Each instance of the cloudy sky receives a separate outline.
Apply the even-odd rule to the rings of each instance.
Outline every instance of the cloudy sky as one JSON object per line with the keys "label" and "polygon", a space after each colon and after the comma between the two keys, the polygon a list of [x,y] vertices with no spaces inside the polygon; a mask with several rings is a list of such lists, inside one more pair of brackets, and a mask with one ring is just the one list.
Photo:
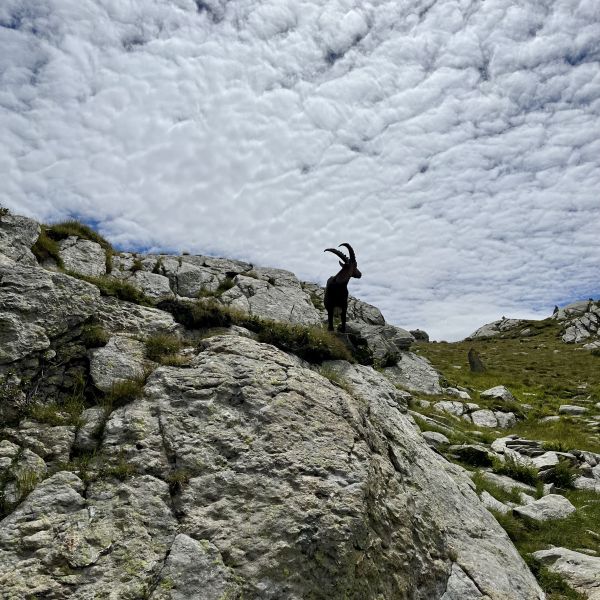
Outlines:
{"label": "cloudy sky", "polygon": [[351,283],[351,293],[380,307],[388,321],[408,328],[422,327],[436,339],[458,339],[499,316],[547,316],[555,305],[600,294],[600,1],[591,0],[2,0],[0,7],[0,204],[47,222],[75,216],[93,224],[116,245],[228,256],[291,270],[304,279],[322,282],[337,269],[337,259],[322,249],[348,241],[354,246],[364,278]]}

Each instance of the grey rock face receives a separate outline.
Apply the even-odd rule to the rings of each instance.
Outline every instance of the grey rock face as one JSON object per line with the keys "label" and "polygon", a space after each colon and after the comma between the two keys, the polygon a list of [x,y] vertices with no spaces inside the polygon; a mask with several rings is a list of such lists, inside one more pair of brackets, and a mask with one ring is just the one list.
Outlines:
{"label": "grey rock face", "polygon": [[449,439],[443,434],[438,432],[432,431],[425,431],[421,434],[429,446],[436,448],[444,445],[449,444]]}
{"label": "grey rock face", "polygon": [[503,514],[507,514],[513,511],[511,507],[499,501],[484,490],[481,494],[480,498],[484,506],[490,510],[494,510]]}
{"label": "grey rock face", "polygon": [[591,600],[600,600],[600,557],[592,556],[564,548],[557,547],[534,552],[533,556],[547,566],[550,570],[563,576],[571,586]]}
{"label": "grey rock face", "polygon": [[465,406],[462,402],[454,401],[441,401],[434,404],[434,408],[439,411],[454,415],[459,416],[463,415],[466,411]]}
{"label": "grey rock face", "polygon": [[380,361],[389,356],[399,355],[402,350],[408,350],[414,339],[412,335],[406,330],[390,325],[374,325],[358,322],[352,322],[347,324],[347,331],[358,336],[367,341],[368,346],[372,350],[374,359]]}
{"label": "grey rock face", "polygon": [[279,281],[286,286],[277,285],[278,280],[272,276],[270,278],[274,285],[264,280],[237,274],[234,280],[236,285],[221,296],[221,301],[230,307],[239,309],[252,315],[256,315],[262,318],[308,325],[321,323],[321,317],[313,305],[308,295],[302,288],[299,282],[292,273],[273,269],[269,271],[279,273]]}
{"label": "grey rock face", "polygon": [[141,306],[109,297],[101,297],[98,302],[96,315],[103,327],[111,333],[127,333],[142,337],[158,333],[174,333],[179,332],[181,328],[169,313],[152,308]]}
{"label": "grey rock face", "polygon": [[83,423],[77,431],[74,446],[77,450],[84,451],[94,451],[99,443],[97,437],[106,419],[106,412],[104,408],[100,407],[93,407],[84,410],[81,416]]}
{"label": "grey rock face", "polygon": [[586,347],[596,347],[600,330],[600,303],[589,301],[583,301],[568,305],[560,309],[553,317],[564,323],[565,330],[562,336],[562,340],[567,343],[580,343],[587,340]]}
{"label": "grey rock face", "polygon": [[[464,502],[474,497],[463,473],[430,451],[404,414],[404,401],[385,378],[370,368],[337,363],[355,398],[282,352],[247,339],[227,336],[210,338],[189,369],[159,368],[146,385],[146,400],[158,410],[159,429],[168,449],[169,460],[191,474],[178,502],[182,530],[195,539],[209,538],[237,573],[251,598],[343,597],[347,585],[360,597],[400,597],[418,592],[424,597],[442,596],[453,560],[427,567],[428,580],[416,576],[415,566],[401,559],[408,551],[419,563],[425,547],[444,556],[451,546],[457,563],[490,598],[541,598],[540,592],[505,535],[477,502]],[[377,526],[365,528],[365,515],[390,537],[382,547]],[[429,492],[406,496],[415,482]],[[275,566],[286,563],[289,575],[283,579]],[[370,508],[368,497],[376,492],[378,504]],[[354,578],[357,561],[362,565],[360,581]],[[415,520],[411,515],[428,513],[428,520]],[[273,505],[272,498],[286,499]]]}
{"label": "grey rock face", "polygon": [[82,600],[97,597],[113,599],[143,597],[151,580],[160,569],[175,537],[177,523],[171,511],[167,484],[150,476],[132,478],[126,482],[104,481],[91,484],[84,497],[84,485],[74,473],[60,472],[41,483],[16,510],[3,521],[0,530],[0,581],[7,598],[24,598],[35,594],[44,598],[71,598]]}
{"label": "grey rock face", "polygon": [[111,390],[114,384],[125,380],[139,378],[143,375],[146,362],[145,355],[145,347],[143,343],[125,335],[116,335],[111,338],[106,346],[90,351],[90,374],[96,386],[101,390],[107,392]]}
{"label": "grey rock face", "polygon": [[517,516],[524,516],[537,521],[544,521],[565,518],[576,510],[572,503],[566,497],[556,494],[550,494],[528,505],[514,508],[513,511]]}
{"label": "grey rock face", "polygon": [[86,320],[94,312],[99,296],[98,289],[92,285],[60,273],[49,272],[36,266],[27,266],[19,263],[12,266],[0,265],[0,279],[3,283],[0,287],[0,364],[6,364],[26,356],[32,352],[49,348],[51,338],[58,336]]}
{"label": "grey rock face", "polygon": [[507,429],[512,427],[516,424],[517,420],[515,414],[511,412],[494,411],[494,416],[496,417],[499,428]]}
{"label": "grey rock face", "polygon": [[40,226],[36,221],[17,215],[6,215],[0,221],[0,253],[12,260],[18,263],[36,265],[36,260],[30,248],[36,243],[40,233]]}
{"label": "grey rock face", "polygon": [[160,573],[160,580],[149,600],[221,600],[225,598],[238,598],[240,593],[239,587],[236,582],[234,572],[224,565],[221,555],[216,547],[207,540],[198,541],[184,534],[180,534],[175,537],[164,567]]}
{"label": "grey rock face", "polygon": [[106,274],[106,254],[103,248],[97,243],[86,239],[82,239],[75,236],[71,236],[66,239],[59,241],[60,250],[59,255],[63,262],[65,269],[84,275],[91,276],[101,276]]}
{"label": "grey rock face", "polygon": [[66,425],[54,426],[29,419],[25,419],[20,422],[18,429],[7,428],[3,432],[21,446],[30,450],[50,464],[64,463],[68,462],[71,448],[75,438],[75,427]]}
{"label": "grey rock face", "polygon": [[400,359],[396,366],[385,368],[384,373],[393,383],[411,391],[437,395],[443,393],[439,381],[440,376],[428,360],[413,353],[404,351],[400,353]]}

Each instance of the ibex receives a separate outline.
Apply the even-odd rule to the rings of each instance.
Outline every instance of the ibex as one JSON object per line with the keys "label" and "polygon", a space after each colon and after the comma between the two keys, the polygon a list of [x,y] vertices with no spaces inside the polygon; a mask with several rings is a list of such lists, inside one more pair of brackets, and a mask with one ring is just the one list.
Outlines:
{"label": "ibex", "polygon": [[345,333],[346,325],[346,319],[348,296],[349,295],[347,286],[350,278],[361,278],[362,275],[357,266],[355,254],[351,246],[347,243],[343,243],[339,246],[345,246],[349,252],[349,258],[340,251],[333,248],[327,248],[325,252],[329,251],[338,256],[341,260],[339,264],[342,268],[338,273],[327,280],[324,297],[324,304],[328,314],[328,330],[333,331],[333,322],[334,310],[337,306],[341,308],[341,331]]}

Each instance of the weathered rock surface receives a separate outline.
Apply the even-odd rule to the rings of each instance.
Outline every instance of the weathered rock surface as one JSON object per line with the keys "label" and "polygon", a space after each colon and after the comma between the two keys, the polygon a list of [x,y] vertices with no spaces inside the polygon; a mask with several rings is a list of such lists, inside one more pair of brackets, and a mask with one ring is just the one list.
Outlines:
{"label": "weathered rock surface", "polygon": [[574,415],[580,415],[585,414],[588,410],[588,408],[575,405],[561,405],[559,408],[559,414]]}
{"label": "weathered rock surface", "polygon": [[572,503],[566,497],[556,494],[550,494],[526,506],[516,507],[512,510],[516,515],[527,517],[536,521],[544,521],[564,518],[568,516],[576,510]]}
{"label": "weathered rock surface", "polygon": [[504,386],[500,385],[486,390],[481,392],[480,395],[481,398],[492,399],[497,399],[505,401],[515,401],[515,399],[511,392]]}
{"label": "weathered rock surface", "polygon": [[37,265],[36,259],[31,251],[32,246],[34,245],[40,234],[40,225],[35,221],[19,215],[5,215],[0,221],[0,254],[18,263],[33,265]]}
{"label": "weathered rock surface", "polygon": [[466,339],[481,339],[498,336],[503,333],[511,330],[521,325],[524,321],[517,319],[510,319],[503,317],[503,318],[483,326],[478,329],[467,337]]}
{"label": "weathered rock surface", "polygon": [[486,409],[482,409],[472,412],[470,416],[472,420],[475,425],[482,427],[494,428],[498,426],[498,421],[496,416],[493,411]]}
{"label": "weathered rock surface", "polygon": [[59,242],[59,246],[60,250],[59,255],[63,263],[66,270],[80,274],[90,276],[101,276],[106,274],[106,254],[103,248],[98,243],[85,239],[79,238],[75,236],[71,236]]}
{"label": "weathered rock surface", "polygon": [[87,283],[60,273],[50,272],[36,266],[30,266],[17,263],[11,266],[0,265],[0,364],[11,363],[35,351],[44,350],[50,347],[50,339],[64,333],[84,321],[94,312],[99,296],[98,288]]}
{"label": "weathered rock surface", "polygon": [[106,346],[90,351],[90,374],[96,387],[105,392],[109,392],[115,384],[125,380],[138,379],[143,376],[146,362],[144,344],[136,339],[125,335],[116,335],[111,337]]}
{"label": "weathered rock surface", "polygon": [[560,309],[555,313],[554,318],[563,323],[565,328],[562,336],[562,340],[567,343],[580,343],[586,340],[589,345],[598,340],[598,336],[600,331],[600,303],[591,301],[580,301],[568,305]]}
{"label": "weathered rock surface", "polygon": [[449,440],[444,434],[434,431],[424,431],[422,434],[424,438],[428,445],[432,447],[437,448],[444,445],[449,444]]}
{"label": "weathered rock surface", "polygon": [[562,575],[573,588],[584,595],[590,600],[600,600],[600,557],[592,556],[564,548],[556,547],[545,550],[534,552],[533,556],[544,564],[553,572]]}
{"label": "weathered rock surface", "polygon": [[365,340],[372,351],[374,359],[380,362],[389,359],[395,360],[399,356],[401,351],[409,349],[411,344],[414,340],[413,336],[407,331],[401,328],[391,325],[375,325],[357,322],[353,322],[347,324],[347,332],[356,335]]}
{"label": "weathered rock surface", "polygon": [[404,351],[399,354],[400,359],[395,366],[385,368],[384,373],[394,384],[398,385],[407,390],[429,394],[442,394],[442,388],[439,382],[440,376],[428,360],[411,352]]}
{"label": "weathered rock surface", "polygon": [[313,325],[321,322],[321,318],[311,301],[309,296],[302,288],[300,283],[292,273],[282,270],[270,269],[271,276],[266,280],[249,277],[242,274],[236,276],[234,280],[236,285],[221,296],[221,301],[229,306],[263,318],[307,325]]}

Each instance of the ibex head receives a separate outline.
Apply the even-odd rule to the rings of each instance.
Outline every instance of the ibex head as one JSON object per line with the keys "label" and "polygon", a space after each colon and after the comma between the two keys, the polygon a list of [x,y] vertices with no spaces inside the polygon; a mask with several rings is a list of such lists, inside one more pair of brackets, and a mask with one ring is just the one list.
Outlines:
{"label": "ibex head", "polygon": [[348,280],[352,277],[357,278],[361,278],[362,274],[358,268],[354,251],[349,243],[343,243],[339,246],[345,246],[348,250],[350,256],[348,257],[339,250],[332,248],[325,249],[325,252],[329,251],[335,254],[341,259],[339,263],[342,268],[340,275]]}

